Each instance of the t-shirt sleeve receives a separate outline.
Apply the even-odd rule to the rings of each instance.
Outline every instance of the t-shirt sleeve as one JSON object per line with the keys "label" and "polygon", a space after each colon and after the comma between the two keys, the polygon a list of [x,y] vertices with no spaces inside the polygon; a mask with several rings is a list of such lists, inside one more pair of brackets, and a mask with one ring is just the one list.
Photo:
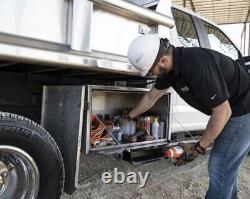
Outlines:
{"label": "t-shirt sleeve", "polygon": [[156,84],[155,82],[154,88],[158,89],[159,90],[167,89],[168,88],[172,86],[172,82],[171,78],[172,80],[171,76],[167,75],[161,77],[158,77],[156,80]]}
{"label": "t-shirt sleeve", "polygon": [[191,86],[193,89],[194,94],[201,103],[205,106],[211,109],[219,105],[225,101],[229,99],[230,95],[228,91],[227,86],[219,66],[215,62],[215,64],[211,66],[205,65],[197,67],[197,71],[193,71],[193,77],[190,81]]}

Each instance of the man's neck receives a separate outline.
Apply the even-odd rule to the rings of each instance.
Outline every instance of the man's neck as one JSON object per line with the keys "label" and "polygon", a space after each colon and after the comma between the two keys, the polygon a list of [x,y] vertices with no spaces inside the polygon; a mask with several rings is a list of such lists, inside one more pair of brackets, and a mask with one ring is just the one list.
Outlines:
{"label": "man's neck", "polygon": [[173,69],[173,54],[169,55],[168,56],[168,67],[169,71],[172,71]]}

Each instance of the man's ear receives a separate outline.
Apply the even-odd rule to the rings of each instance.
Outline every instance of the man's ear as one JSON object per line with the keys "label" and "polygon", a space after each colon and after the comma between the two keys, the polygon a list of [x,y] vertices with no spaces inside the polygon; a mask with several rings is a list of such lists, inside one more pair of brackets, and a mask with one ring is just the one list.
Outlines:
{"label": "man's ear", "polygon": [[166,65],[168,63],[168,59],[167,56],[162,56],[159,61],[160,61],[161,66],[162,65]]}

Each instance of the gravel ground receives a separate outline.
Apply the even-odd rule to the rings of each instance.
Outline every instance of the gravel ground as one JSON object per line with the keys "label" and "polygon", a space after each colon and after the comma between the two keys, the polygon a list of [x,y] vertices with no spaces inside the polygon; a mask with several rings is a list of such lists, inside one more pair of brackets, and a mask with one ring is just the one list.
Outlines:
{"label": "gravel ground", "polygon": [[[162,160],[141,165],[133,165],[127,162],[114,160],[109,157],[102,155],[94,155],[82,156],[80,175],[80,182],[81,187],[75,191],[73,195],[70,196],[66,194],[62,195],[62,199],[131,199],[129,198],[138,199],[162,199],[160,198],[169,199],[203,199],[208,186],[207,169],[207,165],[208,155],[199,157],[194,161],[184,166],[179,167],[175,167],[171,161],[172,160]],[[139,184],[116,184],[112,182],[111,184],[102,183],[101,176],[103,172],[108,171],[113,174],[114,168],[118,168],[118,171],[122,171],[126,174],[131,171],[144,173],[146,172],[150,172],[146,186],[142,188],[139,188]],[[245,161],[241,169],[239,180],[239,199],[249,199],[250,193],[250,156],[248,156]]]}

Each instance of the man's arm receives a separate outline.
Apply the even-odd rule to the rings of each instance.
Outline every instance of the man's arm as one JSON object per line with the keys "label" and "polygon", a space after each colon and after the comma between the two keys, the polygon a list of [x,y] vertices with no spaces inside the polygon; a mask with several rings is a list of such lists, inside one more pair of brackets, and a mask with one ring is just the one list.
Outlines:
{"label": "man's arm", "polygon": [[200,145],[204,148],[208,148],[210,144],[214,142],[214,141],[219,135],[223,129],[225,125],[231,116],[232,113],[230,105],[228,101],[228,99],[221,104],[213,108],[212,111],[213,111],[206,128],[200,140]]}
{"label": "man's arm", "polygon": [[135,108],[130,111],[129,116],[129,117],[133,118],[141,114],[142,113],[146,112],[148,110],[154,105],[157,100],[165,94],[167,89],[159,90],[155,88],[151,88],[153,89],[151,90],[145,95],[143,97]]}
{"label": "man's arm", "polygon": [[[211,116],[205,131],[201,138],[199,142],[199,145],[192,147],[192,145],[185,143],[180,143],[179,145],[183,148],[185,153],[184,153],[182,157],[176,160],[176,165],[179,166],[186,164],[186,163],[194,160],[199,154],[203,154],[204,153],[203,149],[200,149],[200,146],[204,148],[204,149],[208,148],[210,144],[214,142],[214,141],[219,135],[222,131],[225,125],[231,116],[232,111],[230,106],[228,102],[228,99],[221,104],[213,108],[212,109],[212,116]],[[197,147],[196,149],[194,148]]]}

